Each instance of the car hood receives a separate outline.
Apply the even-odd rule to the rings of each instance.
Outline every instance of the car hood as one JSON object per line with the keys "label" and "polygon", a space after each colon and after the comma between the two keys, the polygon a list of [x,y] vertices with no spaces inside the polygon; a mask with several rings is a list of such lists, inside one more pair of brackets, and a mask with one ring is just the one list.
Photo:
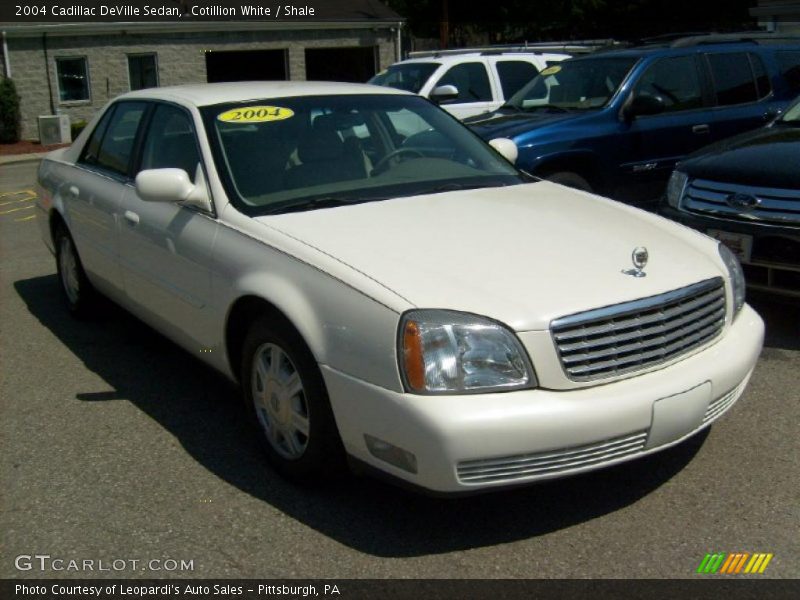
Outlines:
{"label": "car hood", "polygon": [[680,168],[693,177],[729,183],[739,183],[754,186],[800,189],[800,128],[777,124],[725,140],[703,150],[683,162]]}
{"label": "car hood", "polygon": [[488,140],[500,137],[511,138],[545,126],[564,121],[573,120],[585,115],[578,112],[569,113],[553,112],[545,110],[525,112],[511,111],[507,108],[463,120],[465,124],[481,137]]}
{"label": "car hood", "polygon": [[[648,213],[546,181],[510,187],[451,192],[256,218],[261,222],[333,258],[386,287],[415,307],[452,309],[483,315],[504,322],[516,331],[544,330],[555,317],[661,293],[722,274],[712,258],[714,245],[703,237]],[[645,276],[638,278],[622,272],[632,268],[631,253],[638,245],[647,247],[650,257]]]}

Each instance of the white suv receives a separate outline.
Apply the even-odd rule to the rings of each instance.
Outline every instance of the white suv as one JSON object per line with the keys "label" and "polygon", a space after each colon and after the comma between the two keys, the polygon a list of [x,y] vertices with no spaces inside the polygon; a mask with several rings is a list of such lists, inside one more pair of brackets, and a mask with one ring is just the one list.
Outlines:
{"label": "white suv", "polygon": [[[451,54],[433,53],[429,56],[414,58],[396,63],[375,76],[367,83],[410,91],[435,100],[450,113],[461,119],[497,109],[519,89],[550,64],[570,58],[569,54],[555,53],[539,53],[486,51]],[[441,88],[452,85],[455,89]],[[434,94],[434,90],[444,93]]]}

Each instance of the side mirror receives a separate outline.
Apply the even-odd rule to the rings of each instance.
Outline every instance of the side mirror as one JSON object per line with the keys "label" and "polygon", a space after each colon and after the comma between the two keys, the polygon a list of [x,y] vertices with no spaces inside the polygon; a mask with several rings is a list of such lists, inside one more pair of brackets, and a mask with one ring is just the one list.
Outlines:
{"label": "side mirror", "polygon": [[173,203],[181,202],[210,211],[211,205],[202,168],[198,165],[196,176],[197,185],[192,183],[187,172],[182,169],[174,168],[151,169],[142,171],[135,177],[135,186],[138,195],[143,201]]}
{"label": "side mirror", "polygon": [[505,138],[495,138],[488,142],[496,151],[512,164],[515,164],[518,157],[518,149],[515,143],[511,139]]}
{"label": "side mirror", "polygon": [[625,116],[630,119],[639,116],[646,116],[658,114],[665,111],[666,107],[666,103],[661,96],[647,95],[636,95],[625,110]]}
{"label": "side mirror", "polygon": [[438,86],[431,91],[430,96],[431,100],[437,103],[442,103],[457,98],[459,94],[459,90],[456,86],[447,84],[449,85],[444,85]]}

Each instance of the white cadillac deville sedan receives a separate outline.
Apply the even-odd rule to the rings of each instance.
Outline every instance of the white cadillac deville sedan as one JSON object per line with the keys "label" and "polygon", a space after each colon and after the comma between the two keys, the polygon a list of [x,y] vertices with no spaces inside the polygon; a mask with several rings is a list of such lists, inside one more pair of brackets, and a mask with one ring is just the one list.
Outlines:
{"label": "white cadillac deville sedan", "polygon": [[294,479],[315,480],[349,464],[374,469],[429,491],[448,493],[483,490],[570,475],[626,461],[676,444],[711,424],[735,403],[745,388],[762,346],[763,322],[744,301],[744,281],[736,258],[718,242],[662,218],[589,194],[525,176],[511,165],[516,149],[510,140],[495,140],[491,148],[445,112],[417,95],[364,85],[277,82],[202,85],[148,90],[125,94],[109,104],[70,147],[47,155],[39,170],[39,221],[46,244],[54,252],[63,295],[71,312],[85,315],[96,292],[109,297],[240,385],[254,425],[274,468]]}

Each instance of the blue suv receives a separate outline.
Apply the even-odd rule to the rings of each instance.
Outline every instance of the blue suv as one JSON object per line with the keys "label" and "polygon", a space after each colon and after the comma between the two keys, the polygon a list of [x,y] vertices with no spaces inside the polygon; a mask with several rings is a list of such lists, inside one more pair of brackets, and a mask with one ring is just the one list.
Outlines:
{"label": "blue suv", "polygon": [[680,38],[667,44],[643,46],[597,53],[565,61],[544,69],[498,110],[464,120],[482,139],[511,138],[519,148],[518,167],[534,175],[645,207],[662,196],[668,178],[678,161],[707,144],[762,125],[774,118],[800,91],[800,37],[778,37],[773,34],[709,35]]}

